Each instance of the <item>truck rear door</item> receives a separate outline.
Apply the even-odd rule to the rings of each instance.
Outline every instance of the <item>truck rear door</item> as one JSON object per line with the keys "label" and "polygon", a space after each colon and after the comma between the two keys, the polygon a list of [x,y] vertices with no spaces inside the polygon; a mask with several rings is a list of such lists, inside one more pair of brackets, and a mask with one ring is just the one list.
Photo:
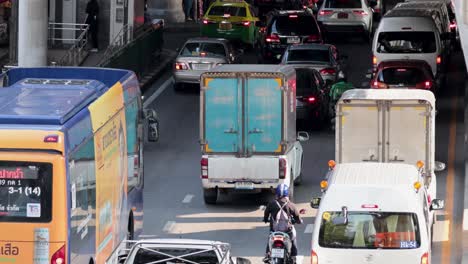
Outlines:
{"label": "truck rear door", "polygon": [[430,143],[429,134],[430,119],[430,110],[428,105],[422,105],[416,101],[397,101],[395,102],[389,102],[386,113],[385,119],[386,135],[385,139],[386,141],[385,162],[400,162],[408,164],[415,164],[419,160],[428,160],[428,154]]}
{"label": "truck rear door", "polygon": [[337,113],[340,117],[336,119],[337,124],[336,143],[336,158],[339,163],[373,161],[382,161],[382,145],[381,138],[382,130],[381,113],[378,106],[377,101],[360,101],[356,100],[349,104],[338,103]]}
{"label": "truck rear door", "polygon": [[208,153],[225,153],[240,152],[242,147],[241,141],[240,112],[240,99],[241,87],[237,78],[233,77],[231,78],[209,78],[205,79],[206,84],[203,99],[207,101],[200,106],[205,107],[203,112],[205,116],[204,119],[204,139],[206,140],[205,151]]}
{"label": "truck rear door", "polygon": [[246,79],[245,114],[245,128],[244,132],[246,136],[245,147],[248,153],[270,153],[281,152],[282,130],[284,120],[282,115],[283,99],[281,87],[282,82],[282,78],[259,78],[249,77]]}

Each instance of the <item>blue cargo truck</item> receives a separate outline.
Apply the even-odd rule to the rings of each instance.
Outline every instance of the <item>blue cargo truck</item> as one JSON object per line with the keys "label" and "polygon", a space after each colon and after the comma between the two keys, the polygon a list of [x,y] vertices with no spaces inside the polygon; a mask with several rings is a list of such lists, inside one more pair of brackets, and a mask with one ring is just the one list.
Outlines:
{"label": "blue cargo truck", "polygon": [[290,185],[291,198],[293,197],[294,183],[298,184],[301,180],[302,170],[303,151],[300,141],[308,140],[308,133],[302,132],[296,133],[296,74],[294,68],[290,66],[268,65],[223,65],[203,74],[201,78],[200,115],[200,140],[202,152],[201,165],[201,176],[205,203],[210,204],[216,203],[219,192],[236,191],[258,192],[275,188],[280,182]]}

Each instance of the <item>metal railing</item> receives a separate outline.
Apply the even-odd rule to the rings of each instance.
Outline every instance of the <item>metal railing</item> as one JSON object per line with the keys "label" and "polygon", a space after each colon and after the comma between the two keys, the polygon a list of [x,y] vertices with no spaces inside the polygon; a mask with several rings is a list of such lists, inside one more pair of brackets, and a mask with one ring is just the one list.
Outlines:
{"label": "metal railing", "polygon": [[84,59],[88,55],[88,51],[86,49],[88,39],[87,39],[89,27],[89,24],[61,23],[49,23],[48,31],[49,29],[48,41],[51,46],[56,46],[58,45],[64,47],[69,46],[69,47],[65,54],[59,60],[56,64],[63,66],[78,66]]}
{"label": "metal railing", "polygon": [[108,60],[127,46],[133,39],[133,27],[127,24],[125,25],[124,25],[120,31],[112,41],[105,51],[100,63],[98,64],[100,65],[104,62]]}

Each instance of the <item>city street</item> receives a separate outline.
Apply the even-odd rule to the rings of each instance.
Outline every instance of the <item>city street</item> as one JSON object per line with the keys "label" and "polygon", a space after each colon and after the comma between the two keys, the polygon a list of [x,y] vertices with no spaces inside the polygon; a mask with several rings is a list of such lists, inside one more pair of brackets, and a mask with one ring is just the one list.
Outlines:
{"label": "city street", "polygon": [[[222,195],[219,203],[213,206],[204,205],[200,177],[199,112],[199,93],[197,85],[184,92],[176,93],[171,85],[172,72],[168,72],[147,91],[146,98],[151,101],[149,106],[157,110],[160,117],[161,137],[158,143],[145,146],[144,237],[177,237],[216,240],[231,243],[233,255],[247,257],[259,264],[264,255],[268,229],[262,221],[263,212],[260,207],[268,202],[273,197],[257,194]],[[461,53],[454,53],[451,60],[448,82],[437,99],[436,144],[436,160],[446,163],[446,170],[437,173],[438,197],[446,199],[446,209],[438,214],[435,229],[432,263],[457,264],[461,262],[462,248],[462,217],[464,194],[464,112],[464,75],[466,71]],[[298,263],[309,263],[311,233],[316,211],[309,206],[311,197],[320,193],[320,182],[328,169],[327,161],[334,158],[335,136],[332,130],[310,131],[310,140],[304,143],[304,170],[303,183],[295,189],[295,202],[301,207],[307,210],[303,225],[297,225],[299,252]],[[365,75],[371,63],[370,45],[357,39],[344,43],[336,43],[341,54],[348,55],[348,80],[359,86],[366,80]],[[188,37],[197,36],[197,31],[196,32],[172,33],[166,37],[166,47],[173,49],[180,47]],[[257,59],[255,52],[250,51],[245,54],[243,63],[256,63]],[[151,96],[156,90],[158,97]]]}

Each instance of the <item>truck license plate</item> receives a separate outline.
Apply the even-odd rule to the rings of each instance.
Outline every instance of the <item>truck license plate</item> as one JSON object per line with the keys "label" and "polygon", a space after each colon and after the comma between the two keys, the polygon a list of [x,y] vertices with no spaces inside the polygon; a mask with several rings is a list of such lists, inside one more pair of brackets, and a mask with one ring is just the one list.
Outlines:
{"label": "truck license plate", "polygon": [[284,258],[284,249],[274,248],[273,248],[271,253],[271,257],[274,258]]}
{"label": "truck license plate", "polygon": [[250,190],[254,189],[254,186],[252,182],[236,182],[235,184],[235,188],[237,189]]}

